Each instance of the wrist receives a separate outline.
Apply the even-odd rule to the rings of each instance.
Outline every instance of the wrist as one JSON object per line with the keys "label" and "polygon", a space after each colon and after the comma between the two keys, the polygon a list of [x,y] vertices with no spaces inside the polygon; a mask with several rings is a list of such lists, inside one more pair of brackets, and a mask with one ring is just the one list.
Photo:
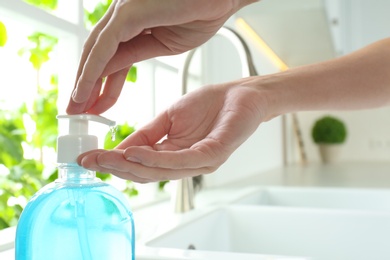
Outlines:
{"label": "wrist", "polygon": [[234,82],[233,85],[241,87],[247,87],[254,90],[251,94],[250,99],[255,103],[260,117],[262,122],[268,121],[280,115],[285,113],[290,112],[289,103],[290,98],[289,97],[291,93],[285,88],[283,86],[283,82],[281,79],[279,74],[275,74],[263,76],[256,76],[240,79],[239,82]]}

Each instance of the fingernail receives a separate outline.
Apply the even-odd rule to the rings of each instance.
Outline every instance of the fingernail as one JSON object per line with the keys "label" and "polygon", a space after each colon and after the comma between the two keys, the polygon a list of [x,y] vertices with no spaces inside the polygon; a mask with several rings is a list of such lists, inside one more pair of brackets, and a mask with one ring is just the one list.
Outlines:
{"label": "fingernail", "polygon": [[98,166],[108,169],[115,169],[114,165],[108,164],[101,164]]}
{"label": "fingernail", "polygon": [[126,158],[126,160],[137,163],[140,163],[141,161],[139,158],[131,156],[130,156]]}
{"label": "fingernail", "polygon": [[74,89],[73,94],[72,92],[72,97],[73,101],[77,101],[74,99],[76,99],[77,91],[77,89]]}

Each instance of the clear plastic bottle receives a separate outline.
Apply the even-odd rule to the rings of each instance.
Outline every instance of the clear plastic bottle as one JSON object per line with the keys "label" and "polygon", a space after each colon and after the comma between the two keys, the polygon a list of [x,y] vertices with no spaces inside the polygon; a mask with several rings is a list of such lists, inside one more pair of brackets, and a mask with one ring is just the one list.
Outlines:
{"label": "clear plastic bottle", "polygon": [[[59,176],[56,181],[45,186],[33,196],[23,211],[18,223],[15,244],[16,260],[60,260],[64,259],[81,260],[135,260],[134,243],[134,225],[132,215],[127,201],[123,194],[110,185],[101,181],[96,176],[95,172],[85,169],[74,162],[78,154],[94,148],[97,143],[95,137],[85,134],[88,130],[88,121],[92,120],[104,123],[113,122],[101,117],[87,115],[78,115],[74,116],[62,116],[70,119],[70,134],[59,138],[58,145]],[[68,156],[69,152],[75,152],[76,148],[76,155]],[[71,148],[64,151],[63,147]],[[87,121],[87,128],[83,121]],[[77,148],[73,147],[78,144]]]}

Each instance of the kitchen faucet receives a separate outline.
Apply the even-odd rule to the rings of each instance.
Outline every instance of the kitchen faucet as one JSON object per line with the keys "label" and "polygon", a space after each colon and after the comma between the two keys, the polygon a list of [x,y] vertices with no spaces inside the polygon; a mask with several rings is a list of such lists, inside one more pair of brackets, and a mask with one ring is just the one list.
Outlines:
{"label": "kitchen faucet", "polygon": [[[173,195],[174,205],[174,211],[177,213],[183,213],[189,211],[194,208],[194,183],[200,186],[202,182],[202,176],[200,176],[184,178],[176,181],[176,188]],[[225,27],[221,27],[216,34],[217,35],[225,37],[226,39],[230,41],[238,52],[241,63],[242,73],[242,77],[253,76],[258,75],[255,69],[249,48],[241,36],[233,30],[229,28]],[[179,75],[181,79],[182,89],[182,95],[187,94],[187,82],[189,66],[194,54],[196,50],[195,48],[187,53],[183,66],[179,72]]]}

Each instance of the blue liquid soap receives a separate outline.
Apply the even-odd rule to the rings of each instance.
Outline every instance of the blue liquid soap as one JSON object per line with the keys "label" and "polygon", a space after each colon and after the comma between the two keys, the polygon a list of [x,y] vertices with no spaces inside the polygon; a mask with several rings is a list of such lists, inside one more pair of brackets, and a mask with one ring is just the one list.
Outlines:
{"label": "blue liquid soap", "polygon": [[74,163],[61,163],[58,168],[59,178],[54,182],[45,186],[33,196],[23,211],[18,223],[15,244],[16,260],[119,260],[135,260],[134,224],[132,214],[126,198],[120,191],[96,178],[95,172],[86,169]]}

